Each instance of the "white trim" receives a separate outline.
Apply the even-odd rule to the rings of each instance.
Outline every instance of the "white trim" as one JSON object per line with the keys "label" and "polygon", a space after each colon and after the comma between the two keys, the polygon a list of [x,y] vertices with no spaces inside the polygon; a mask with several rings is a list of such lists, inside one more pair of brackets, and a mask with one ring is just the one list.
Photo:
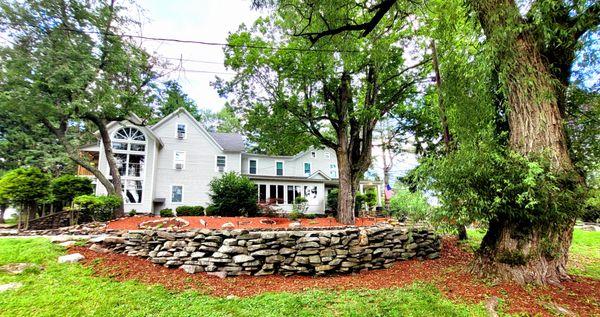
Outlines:
{"label": "white trim", "polygon": [[224,155],[218,154],[216,155],[215,156],[215,166],[214,164],[215,171],[221,173],[221,171],[219,171],[218,164],[218,157],[224,157],[225,159],[225,163],[222,173],[227,172],[227,155]]}
{"label": "white trim", "polygon": [[180,122],[176,122],[175,128],[176,126],[175,133],[175,138],[178,139],[179,139],[179,125],[183,125],[184,129],[184,137],[182,138],[183,140],[187,139],[188,133],[187,124],[185,123]]}
{"label": "white trim", "polygon": [[[170,203],[173,204],[183,204],[184,202],[184,185],[178,184],[171,184],[170,189],[171,189],[170,194]],[[173,189],[176,185],[177,186],[181,187],[181,201],[179,202],[174,202],[173,199]]]}
{"label": "white trim", "polygon": [[[248,174],[253,175],[257,175],[258,173],[258,160],[256,159],[248,159]],[[255,163],[255,173],[251,173],[251,161],[254,161]]]}
{"label": "white trim", "polygon": [[[275,161],[275,176],[285,176],[285,161]],[[282,173],[281,175],[277,174],[278,169],[277,167],[277,163],[282,163]]]}
{"label": "white trim", "polygon": [[[181,163],[183,164],[183,168],[180,170],[185,170],[186,168],[186,151],[174,150],[173,153],[173,169],[177,170],[176,165],[177,163]],[[183,159],[179,162],[177,160],[177,153],[182,153],[182,155]]]}

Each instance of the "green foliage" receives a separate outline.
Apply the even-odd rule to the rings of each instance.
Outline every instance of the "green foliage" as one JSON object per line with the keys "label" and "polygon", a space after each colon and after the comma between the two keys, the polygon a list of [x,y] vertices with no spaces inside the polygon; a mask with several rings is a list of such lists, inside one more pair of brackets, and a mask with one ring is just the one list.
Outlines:
{"label": "green foliage", "polygon": [[211,204],[205,208],[204,213],[207,216],[215,216],[218,212],[218,208],[215,206]]}
{"label": "green foliage", "polygon": [[365,195],[365,201],[368,205],[370,208],[377,205],[377,192],[375,188],[370,188],[366,190]]}
{"label": "green foliage", "polygon": [[164,87],[161,91],[160,96],[160,103],[157,109],[158,115],[157,121],[164,118],[178,109],[183,108],[189,112],[195,119],[202,123],[203,123],[209,119],[208,113],[202,113],[199,109],[194,101],[185,93],[183,91],[179,83],[173,80],[169,80],[164,83]]}
{"label": "green foliage", "polygon": [[63,248],[56,244],[53,244],[49,239],[43,238],[37,238],[29,239],[10,239],[10,242],[3,239],[5,241],[0,241],[0,266],[12,263],[20,263],[24,262],[40,264],[44,264],[48,262],[55,262],[57,257],[62,253]]}
{"label": "green foliage", "polygon": [[129,214],[130,217],[136,216],[137,214],[137,210],[133,209],[131,210],[130,210],[128,214]]}
{"label": "green foliage", "polygon": [[15,205],[32,205],[47,200],[50,194],[49,187],[50,183],[50,179],[49,175],[34,167],[29,168],[17,168],[6,173],[0,180],[0,190],[1,196]]}
{"label": "green foliage", "polygon": [[239,175],[234,172],[223,173],[221,177],[215,178],[209,182],[211,203],[216,209],[216,215],[223,216],[255,216],[258,210],[257,201],[257,194],[255,184],[247,177]]}
{"label": "green foliage", "polygon": [[357,192],[355,198],[355,211],[358,211],[364,208],[364,204],[366,201],[366,195],[363,194],[359,192]]}
{"label": "green foliage", "polygon": [[398,183],[397,182],[394,190],[394,194],[390,200],[390,211],[392,216],[401,219],[409,218],[411,220],[416,222],[428,220],[431,215],[433,208],[428,204],[427,199],[420,191],[412,192],[407,188]]}
{"label": "green foliage", "polygon": [[303,214],[299,211],[295,210],[292,210],[292,211],[288,213],[288,217],[290,220],[295,221],[302,218]]}
{"label": "green foliage", "polygon": [[590,222],[600,222],[600,189],[594,188],[589,190],[587,199],[585,203],[585,209],[582,215],[582,220]]}
{"label": "green foliage", "polygon": [[330,190],[327,196],[326,204],[329,209],[335,213],[337,212],[339,190],[336,188]]}
{"label": "green foliage", "polygon": [[180,206],[176,208],[176,212],[177,216],[200,216],[204,215],[204,207],[200,206]]}
{"label": "green foliage", "polygon": [[120,206],[122,202],[119,197],[112,195],[101,196],[89,195],[82,195],[74,198],[73,203],[76,209],[80,211],[80,220],[85,222],[89,220],[98,221],[106,221],[111,220],[114,210]]}
{"label": "green foliage", "polygon": [[466,218],[485,222],[495,219],[539,226],[543,228],[555,223],[563,223],[581,214],[585,192],[574,175],[553,173],[547,160],[543,158],[527,159],[515,153],[499,150],[493,147],[486,147],[482,144],[476,149],[464,147],[442,158],[428,161],[424,169],[430,176],[428,186],[435,191],[442,204],[441,210],[452,219]]}
{"label": "green foliage", "polygon": [[161,217],[173,217],[175,216],[171,208],[166,208],[161,210],[160,211],[159,213]]}
{"label": "green foliage", "polygon": [[84,195],[88,195],[93,193],[93,186],[91,181],[89,178],[66,174],[52,180],[50,185],[52,194],[55,200],[68,204],[77,196]]}

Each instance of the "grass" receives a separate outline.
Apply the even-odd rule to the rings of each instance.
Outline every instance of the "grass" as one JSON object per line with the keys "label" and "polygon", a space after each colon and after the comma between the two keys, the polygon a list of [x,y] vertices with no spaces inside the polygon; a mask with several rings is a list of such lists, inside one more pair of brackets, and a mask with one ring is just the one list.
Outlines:
{"label": "grass", "polygon": [[[600,232],[586,231],[579,229],[575,229],[573,235],[573,240],[570,250],[568,268],[570,273],[593,278],[600,279]],[[480,229],[468,229],[469,240],[466,242],[474,251],[478,248],[485,231]]]}
{"label": "grass", "polygon": [[3,293],[0,297],[0,316],[486,316],[485,309],[480,305],[470,305],[452,302],[442,296],[434,286],[426,284],[415,284],[408,287],[379,290],[326,291],[320,290],[310,290],[300,293],[269,293],[248,298],[224,299],[209,296],[190,291],[182,292],[171,292],[160,286],[144,285],[134,281],[118,282],[110,279],[93,276],[91,270],[78,264],[56,264],[56,257],[65,251],[44,239],[0,239],[0,264],[15,262],[34,262],[46,266],[41,272],[27,272],[16,277],[0,273],[0,284],[18,281],[24,284],[23,288]]}

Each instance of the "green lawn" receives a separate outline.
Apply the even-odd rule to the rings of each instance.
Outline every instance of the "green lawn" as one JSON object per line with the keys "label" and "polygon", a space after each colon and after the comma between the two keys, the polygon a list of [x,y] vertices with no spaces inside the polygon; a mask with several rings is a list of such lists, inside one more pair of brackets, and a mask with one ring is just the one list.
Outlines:
{"label": "green lawn", "polygon": [[[600,279],[600,232],[584,231],[579,229],[575,229],[573,235],[573,241],[570,249],[569,262],[568,266],[571,273],[579,275],[591,277],[596,279]],[[481,230],[468,230],[469,239],[468,243],[474,250],[478,247],[480,242],[484,235],[485,231]]]}
{"label": "green lawn", "polygon": [[481,305],[471,305],[452,303],[441,295],[433,286],[425,284],[415,284],[409,287],[374,291],[366,290],[345,291],[341,292],[310,290],[300,293],[270,293],[248,298],[227,300],[191,292],[171,292],[159,286],[149,286],[134,282],[117,282],[107,278],[93,277],[90,270],[78,264],[56,264],[56,257],[65,251],[44,239],[0,239],[0,265],[15,262],[33,262],[43,264],[45,269],[37,272],[31,271],[19,276],[11,276],[0,273],[0,284],[17,281],[24,283],[24,287],[3,293],[0,297],[0,316],[487,316]]}

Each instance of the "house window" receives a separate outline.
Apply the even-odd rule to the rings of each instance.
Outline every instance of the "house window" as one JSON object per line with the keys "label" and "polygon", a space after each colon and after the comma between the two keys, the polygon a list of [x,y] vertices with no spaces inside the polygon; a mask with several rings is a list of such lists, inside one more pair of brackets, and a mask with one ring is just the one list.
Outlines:
{"label": "house window", "polygon": [[117,167],[118,172],[122,179],[122,190],[125,203],[141,203],[142,201],[144,175],[146,138],[143,132],[137,128],[133,127],[125,127],[116,131],[112,136],[112,142],[113,154]]}
{"label": "house window", "polygon": [[255,160],[249,160],[249,174],[256,174],[257,172],[257,161]]}
{"label": "house window", "polygon": [[311,186],[313,185],[309,186],[304,186],[304,197],[306,198],[309,205],[313,205],[318,203],[317,199],[318,187],[316,186]]}
{"label": "house window", "polygon": [[338,173],[337,164],[330,164],[330,173],[329,173],[331,178],[338,178]]}
{"label": "house window", "polygon": [[329,152],[325,152],[324,155],[325,159],[330,159],[331,158],[331,154]]}
{"label": "house window", "polygon": [[269,185],[269,197],[268,202],[269,204],[274,203],[276,203],[277,199],[276,195],[277,191],[276,185]]}
{"label": "house window", "polygon": [[176,135],[178,139],[185,139],[186,137],[186,126],[187,125],[179,123],[181,124],[177,124],[177,131]]}
{"label": "house window", "polygon": [[314,152],[311,152],[311,158],[316,158],[316,152],[312,151]]}
{"label": "house window", "polygon": [[179,185],[173,185],[172,188],[171,202],[174,203],[181,203],[183,200],[183,186]]}
{"label": "house window", "polygon": [[311,164],[309,162],[305,162],[304,165],[304,173],[306,176],[310,176],[311,174]]}
{"label": "house window", "polygon": [[267,197],[266,191],[267,189],[265,184],[260,184],[259,187],[258,191],[259,189],[258,197],[259,203],[266,203],[266,195]]}
{"label": "house window", "polygon": [[284,202],[284,185],[277,185],[277,204],[283,204]]}
{"label": "house window", "polygon": [[125,202],[128,203],[141,203],[142,201],[142,195],[143,191],[142,182],[141,180],[125,180],[124,183],[124,190]]}
{"label": "house window", "polygon": [[276,161],[276,175],[279,176],[283,176],[284,163],[282,161],[278,161],[277,163]]}
{"label": "house window", "polygon": [[287,188],[287,204],[293,204],[294,200],[294,186],[288,185]]}
{"label": "house window", "polygon": [[174,169],[181,170],[185,168],[186,152],[184,151],[174,151]]}
{"label": "house window", "polygon": [[226,156],[217,156],[216,159],[216,170],[219,172],[224,172],[226,167]]}
{"label": "house window", "polygon": [[301,187],[302,186],[296,186],[288,185],[287,188],[287,204],[294,204],[295,199],[302,196]]}

